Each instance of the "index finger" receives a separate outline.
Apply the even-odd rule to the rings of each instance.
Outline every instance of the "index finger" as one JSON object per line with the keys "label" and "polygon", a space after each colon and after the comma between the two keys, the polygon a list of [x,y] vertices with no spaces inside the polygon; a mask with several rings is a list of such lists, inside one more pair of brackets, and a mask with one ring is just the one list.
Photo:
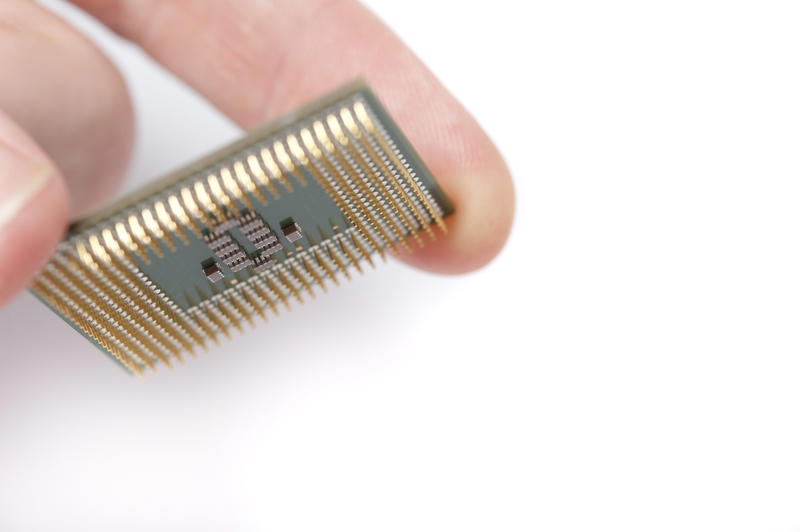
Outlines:
{"label": "index finger", "polygon": [[509,173],[499,152],[473,118],[422,63],[382,22],[360,4],[351,0],[264,1],[253,0],[201,1],[191,0],[72,0],[123,36],[138,43],[151,56],[177,74],[245,129],[277,116],[356,77],[364,76],[389,110],[455,206],[455,214],[448,220],[449,236],[402,259],[424,269],[450,273],[472,270],[485,264],[499,252],[509,232],[513,214],[513,191]]}

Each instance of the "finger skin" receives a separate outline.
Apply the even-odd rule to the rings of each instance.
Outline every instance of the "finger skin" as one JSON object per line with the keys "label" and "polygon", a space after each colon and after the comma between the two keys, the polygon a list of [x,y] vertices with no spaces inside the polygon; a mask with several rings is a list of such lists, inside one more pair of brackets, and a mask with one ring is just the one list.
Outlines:
{"label": "finger skin", "polygon": [[263,1],[253,0],[198,1],[194,0],[72,0],[124,36],[137,42],[150,54],[206,96],[215,105],[247,129],[318,96],[358,76],[366,78],[454,203],[456,214],[448,220],[450,235],[403,260],[428,270],[453,273],[472,270],[486,263],[499,252],[508,235],[513,217],[513,187],[503,158],[473,118],[394,34],[362,5],[350,0]]}
{"label": "finger skin", "polygon": [[[6,114],[0,112],[0,209],[0,288],[0,307],[26,286],[41,268],[62,236],[67,222],[68,203],[67,190],[62,177],[49,158],[28,134]],[[41,178],[41,184],[14,210],[14,214],[7,218],[9,202],[13,203],[14,195],[28,179]],[[28,169],[35,170],[35,176],[28,173]],[[23,164],[9,164],[15,160]]]}
{"label": "finger skin", "polygon": [[133,115],[131,102],[121,76],[104,55],[86,38],[58,17],[34,2],[26,0],[1,0],[0,5],[0,70],[3,74],[0,90],[0,108],[25,129],[52,158],[66,177],[71,195],[71,215],[76,216],[107,200],[119,188],[130,156],[133,138]]}
{"label": "finger skin", "polygon": [[89,41],[60,19],[34,2],[23,0],[3,0],[0,4],[0,71],[3,75],[0,91],[0,305],[5,303],[28,284],[40,269],[64,233],[69,216],[81,213],[105,200],[116,190],[124,174],[133,139],[133,118],[130,100],[119,73]]}

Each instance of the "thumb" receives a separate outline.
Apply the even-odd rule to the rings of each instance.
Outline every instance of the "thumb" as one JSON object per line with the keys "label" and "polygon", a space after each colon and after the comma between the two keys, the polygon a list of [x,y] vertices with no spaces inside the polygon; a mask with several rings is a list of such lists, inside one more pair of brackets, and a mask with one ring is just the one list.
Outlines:
{"label": "thumb", "polygon": [[62,176],[49,158],[24,130],[5,114],[0,111],[0,306],[25,287],[42,266],[62,236],[67,224],[68,201],[66,188]]}

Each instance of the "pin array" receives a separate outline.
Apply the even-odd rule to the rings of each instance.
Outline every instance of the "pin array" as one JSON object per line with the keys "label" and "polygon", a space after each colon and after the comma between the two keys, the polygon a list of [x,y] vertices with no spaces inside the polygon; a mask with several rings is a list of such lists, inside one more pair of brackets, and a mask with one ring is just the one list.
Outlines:
{"label": "pin array", "polygon": [[[433,224],[446,231],[442,212],[375,115],[361,98],[317,113],[280,134],[267,137],[142,202],[63,243],[34,283],[32,290],[132,372],[139,374],[159,362],[169,366],[186,352],[230,334],[230,329],[242,330],[244,322],[253,325],[255,316],[267,321],[268,312],[278,315],[280,305],[289,309],[292,298],[302,303],[306,294],[315,298],[315,287],[327,292],[326,280],[339,285],[339,274],[350,280],[350,266],[362,274],[362,260],[374,267],[373,254],[385,257],[385,250],[411,249],[406,239],[413,239],[419,247],[424,246],[422,232],[435,239]],[[198,240],[207,242],[217,259],[239,277],[211,286],[212,292],[185,308],[178,305],[136,266],[138,260],[148,265]],[[335,203],[347,223],[341,229],[332,222],[324,230],[317,226],[321,241],[313,240],[309,231],[305,241],[282,247],[277,237],[255,212],[269,212],[271,203],[285,194],[295,194],[310,183],[317,183]],[[269,251],[268,256],[253,258],[225,233],[236,224],[259,252]]]}

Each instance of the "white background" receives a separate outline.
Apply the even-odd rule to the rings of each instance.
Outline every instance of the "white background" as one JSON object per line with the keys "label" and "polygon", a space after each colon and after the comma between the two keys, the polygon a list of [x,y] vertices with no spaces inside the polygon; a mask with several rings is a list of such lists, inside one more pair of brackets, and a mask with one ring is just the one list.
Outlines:
{"label": "white background", "polygon": [[[443,278],[391,263],[177,369],[144,379],[130,378],[27,294],[0,312],[0,530],[719,530],[800,531],[800,256],[799,252],[800,38],[797,2],[680,0],[676,1],[431,2],[371,0],[372,5],[468,106],[502,149],[514,173],[518,196],[516,224],[506,250],[488,268],[461,278]],[[232,125],[131,47],[54,0],[50,4],[91,33],[120,65],[130,85],[139,116],[138,144],[128,188],[203,153],[239,134]]]}

